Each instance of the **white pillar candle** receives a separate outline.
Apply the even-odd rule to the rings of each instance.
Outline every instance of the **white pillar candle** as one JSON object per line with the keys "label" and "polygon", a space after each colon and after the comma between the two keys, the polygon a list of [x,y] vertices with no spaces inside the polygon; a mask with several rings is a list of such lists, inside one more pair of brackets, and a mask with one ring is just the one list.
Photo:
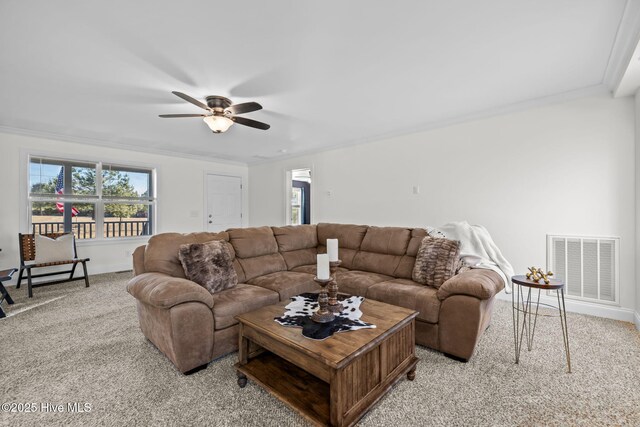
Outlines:
{"label": "white pillar candle", "polygon": [[326,280],[330,278],[329,260],[329,256],[326,254],[317,254],[317,278],[322,280]]}
{"label": "white pillar candle", "polygon": [[338,261],[338,239],[327,239],[327,252],[329,257],[329,261],[332,262]]}

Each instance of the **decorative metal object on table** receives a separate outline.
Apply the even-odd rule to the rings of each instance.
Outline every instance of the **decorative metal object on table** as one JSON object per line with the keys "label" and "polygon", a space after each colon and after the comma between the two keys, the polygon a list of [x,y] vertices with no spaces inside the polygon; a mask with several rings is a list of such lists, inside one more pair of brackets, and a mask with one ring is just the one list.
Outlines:
{"label": "decorative metal object on table", "polygon": [[326,287],[335,279],[331,276],[327,279],[321,279],[316,276],[313,280],[321,286],[321,290],[318,296],[318,303],[319,307],[317,311],[311,316],[311,320],[318,323],[327,323],[332,321],[335,319],[335,315],[328,309],[329,302],[329,298]]}
{"label": "decorative metal object on table", "polygon": [[331,278],[332,279],[327,288],[328,294],[328,310],[333,313],[341,313],[344,307],[338,300],[338,288],[337,281],[335,280],[337,269],[341,263],[341,259],[336,261],[329,261]]}
{"label": "decorative metal object on table", "polygon": [[528,268],[529,272],[526,274],[526,278],[532,281],[536,282],[540,282],[542,279],[546,285],[550,283],[549,277],[554,275],[551,271],[544,273],[542,269],[534,266]]}
{"label": "decorative metal object on table", "polygon": [[[561,280],[548,278],[554,273],[548,272],[534,280],[538,275],[533,275],[532,268],[538,274],[542,270],[532,267],[529,274],[525,275],[513,276],[511,280],[513,284],[512,300],[513,329],[515,349],[515,364],[519,363],[522,341],[525,334],[527,338],[527,348],[531,352],[538,315],[548,317],[557,317],[553,315],[537,314],[540,304],[558,310],[563,336],[563,340],[568,369],[571,374],[571,364],[568,329],[564,296],[564,284]],[[558,307],[540,302],[540,290],[556,290]],[[532,289],[538,289],[538,293],[534,311],[532,296]],[[522,313],[522,325],[520,328],[520,313]]]}

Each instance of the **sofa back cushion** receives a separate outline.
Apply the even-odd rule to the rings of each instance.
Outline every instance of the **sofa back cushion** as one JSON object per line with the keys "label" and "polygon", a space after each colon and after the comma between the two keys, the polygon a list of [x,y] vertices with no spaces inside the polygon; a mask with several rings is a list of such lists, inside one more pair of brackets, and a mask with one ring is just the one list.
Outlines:
{"label": "sofa back cushion", "polygon": [[282,256],[278,251],[278,244],[272,231],[271,227],[265,226],[263,227],[241,228],[228,230],[229,240],[235,251],[236,257],[243,271],[244,278],[243,282],[250,280],[256,277],[275,272],[287,270],[287,266]]}
{"label": "sofa back cushion", "polygon": [[338,239],[339,249],[339,258],[342,262],[341,267],[353,269],[353,260],[363,240],[368,228],[366,225],[338,224],[324,223],[319,223],[317,227],[318,253],[326,253],[326,239]]}
{"label": "sofa back cushion", "polygon": [[[204,232],[198,232],[189,234],[171,233],[164,233],[155,235],[150,238],[146,246],[144,254],[144,270],[147,272],[157,272],[167,274],[174,277],[185,278],[185,273],[178,256],[180,246],[184,244],[199,243],[203,243],[215,240],[220,240],[229,241],[229,235],[225,232],[216,233]],[[233,257],[233,250],[231,252]]]}
{"label": "sofa back cushion", "polygon": [[278,245],[278,250],[283,257],[289,270],[302,265],[309,265],[316,264],[316,259],[318,242],[316,225],[300,225],[296,226],[271,227]]}
{"label": "sofa back cushion", "polygon": [[422,228],[411,229],[411,237],[408,244],[406,252],[402,257],[398,266],[393,276],[398,278],[407,279],[412,279],[412,274],[417,254],[422,241],[428,234],[427,230]]}
{"label": "sofa back cushion", "polygon": [[411,230],[407,228],[395,227],[376,227],[372,226],[368,228],[359,250],[354,258],[353,269],[394,276],[402,258],[405,254],[411,237]]}

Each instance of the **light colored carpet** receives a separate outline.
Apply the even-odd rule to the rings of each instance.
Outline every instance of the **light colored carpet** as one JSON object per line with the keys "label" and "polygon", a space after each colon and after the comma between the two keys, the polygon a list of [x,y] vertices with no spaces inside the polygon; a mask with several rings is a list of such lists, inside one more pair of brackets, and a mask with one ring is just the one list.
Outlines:
{"label": "light colored carpet", "polygon": [[[79,282],[36,289],[35,294],[39,302],[64,297],[0,320],[1,401],[6,402],[37,403],[37,413],[1,413],[0,424],[13,426],[30,425],[156,425],[283,426],[305,425],[304,420],[251,381],[244,390],[238,387],[232,366],[237,357],[235,353],[215,361],[205,370],[188,377],[179,374],[167,359],[144,338],[138,327],[134,299],[124,291],[130,272],[92,276],[92,286],[87,289]],[[519,366],[513,363],[512,321],[510,304],[498,301],[492,325],[484,335],[472,360],[465,364],[451,360],[436,352],[418,346],[419,363],[415,382],[401,380],[387,396],[362,419],[362,426],[447,426],[640,425],[640,335],[631,324],[570,313],[568,319],[574,372],[567,375],[558,318],[543,318],[539,321],[533,352],[524,351]],[[43,413],[40,404],[66,404],[72,402],[90,403],[91,413]],[[25,307],[26,289],[9,289],[16,302]]]}

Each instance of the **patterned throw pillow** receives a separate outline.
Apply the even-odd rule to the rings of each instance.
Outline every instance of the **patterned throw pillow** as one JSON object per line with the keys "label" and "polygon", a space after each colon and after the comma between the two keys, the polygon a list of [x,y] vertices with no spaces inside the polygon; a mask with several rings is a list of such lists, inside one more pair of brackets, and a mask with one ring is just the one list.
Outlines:
{"label": "patterned throw pillow", "polygon": [[237,284],[237,275],[233,267],[233,262],[231,253],[225,241],[216,240],[204,243],[181,244],[178,256],[185,272],[185,276],[190,280],[206,288],[209,292],[214,293],[233,287]]}
{"label": "patterned throw pillow", "polygon": [[416,257],[412,277],[415,282],[438,288],[447,280],[455,275],[460,266],[460,242],[443,238],[437,238],[426,236],[422,241]]}

